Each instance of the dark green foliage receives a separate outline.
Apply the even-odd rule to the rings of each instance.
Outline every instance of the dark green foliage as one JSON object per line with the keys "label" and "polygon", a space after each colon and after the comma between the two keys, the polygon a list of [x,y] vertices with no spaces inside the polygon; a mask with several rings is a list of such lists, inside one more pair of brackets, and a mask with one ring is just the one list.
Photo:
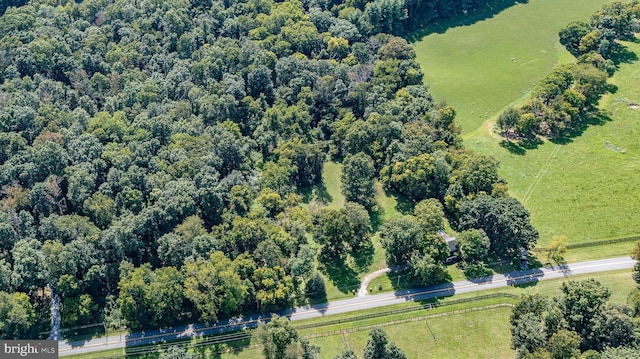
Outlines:
{"label": "dark green foliage", "polygon": [[463,260],[468,263],[475,263],[484,261],[489,252],[490,246],[490,240],[482,230],[472,230],[474,229],[461,232],[456,238],[460,249],[460,255]]}
{"label": "dark green foliage", "polygon": [[358,203],[362,205],[366,208],[372,208],[375,204],[375,194],[373,185],[373,181],[375,177],[375,172],[374,163],[371,157],[362,152],[360,152],[352,156],[345,157],[343,164],[343,168],[341,177],[342,185],[342,190],[346,200]]}
{"label": "dark green foliage", "polygon": [[514,308],[511,317],[512,348],[516,349],[520,358],[536,357],[537,353],[547,352],[550,358],[561,358],[576,357],[582,350],[584,358],[606,356],[610,348],[620,348],[621,352],[634,349],[639,337],[639,330],[636,322],[632,318],[633,310],[625,305],[615,305],[606,303],[610,294],[609,290],[593,279],[578,282],[572,281],[563,283],[561,296],[550,301],[540,295],[524,296]]}
{"label": "dark green foliage", "polygon": [[31,328],[34,327],[36,315],[32,305],[29,301],[29,297],[24,293],[17,292],[15,293],[7,293],[0,290],[0,337],[3,339],[21,339],[26,338],[33,334]]}
{"label": "dark green foliage", "polygon": [[320,214],[314,233],[314,239],[319,243],[323,245],[321,252],[325,257],[336,259],[345,255],[348,251],[353,250],[357,251],[369,241],[370,222],[369,215],[365,208],[356,203],[346,203],[345,207],[337,210],[331,209],[323,209]]}
{"label": "dark green foliage", "polygon": [[380,233],[382,246],[386,249],[387,263],[390,265],[401,265],[407,263],[414,253],[419,252],[422,248],[424,237],[424,233],[418,224],[410,218],[406,217],[403,217],[387,222],[381,229]]}
{"label": "dark green foliage", "polygon": [[363,351],[363,359],[406,359],[405,353],[399,348],[398,348],[394,342],[389,343],[389,339],[383,328],[375,328],[369,333],[369,337]]}
{"label": "dark green foliage", "polygon": [[307,340],[300,338],[296,330],[291,324],[287,318],[279,317],[274,314],[269,322],[265,324],[260,324],[254,333],[254,337],[263,345],[263,354],[266,359],[313,359],[317,358],[319,348],[310,344]]}
{"label": "dark green foliage", "polygon": [[521,248],[529,249],[534,247],[538,237],[538,231],[530,224],[529,213],[518,200],[511,197],[497,197],[481,196],[470,201],[463,203],[460,210],[460,229],[483,229],[490,241],[489,253],[505,258],[513,258]]}
{"label": "dark green foliage", "polygon": [[[433,198],[417,209],[419,241],[409,246],[416,249],[415,273],[425,282],[439,278],[439,263],[447,251],[433,232],[442,226],[442,206],[454,170],[458,172],[460,195],[453,197],[457,205],[471,192],[490,193],[497,179],[492,161],[467,166],[456,160],[462,148],[453,108],[435,106],[410,45],[403,39],[378,31],[401,34],[416,24],[479,9],[486,2],[478,0],[452,4],[444,0],[411,2],[391,0],[345,2],[321,1],[316,5],[294,0],[275,2],[166,2],[115,0],[64,2],[59,7],[38,3],[9,9],[22,2],[3,1],[0,10],[0,55],[0,283],[6,291],[26,293],[30,302],[39,303],[38,296],[47,285],[57,286],[63,302],[62,325],[69,326],[101,321],[105,302],[133,327],[161,326],[182,319],[185,312],[205,322],[251,310],[278,310],[292,304],[293,295],[315,281],[316,251],[304,243],[311,232],[322,245],[322,254],[344,259],[350,253],[363,268],[371,249],[369,212],[375,208],[373,184],[381,169],[386,188],[418,201]],[[348,201],[343,209],[319,211],[301,204],[301,194],[320,183],[327,153],[344,160],[344,189]],[[301,342],[291,351],[314,357],[313,347]],[[44,328],[49,322],[44,316],[28,328]],[[583,72],[584,79],[597,79],[597,73]],[[567,95],[567,102],[577,104],[581,98]],[[602,87],[592,86],[589,93],[597,94]]]}

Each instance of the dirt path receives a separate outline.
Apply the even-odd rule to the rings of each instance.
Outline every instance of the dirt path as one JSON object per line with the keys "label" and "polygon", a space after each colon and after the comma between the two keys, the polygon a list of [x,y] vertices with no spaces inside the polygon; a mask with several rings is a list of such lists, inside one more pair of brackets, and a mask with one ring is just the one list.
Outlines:
{"label": "dirt path", "polygon": [[362,279],[359,289],[358,294],[359,297],[367,296],[368,292],[367,288],[369,284],[373,279],[382,275],[393,271],[394,272],[400,271],[406,269],[407,266],[396,266],[389,268],[389,267],[378,270],[370,273]]}

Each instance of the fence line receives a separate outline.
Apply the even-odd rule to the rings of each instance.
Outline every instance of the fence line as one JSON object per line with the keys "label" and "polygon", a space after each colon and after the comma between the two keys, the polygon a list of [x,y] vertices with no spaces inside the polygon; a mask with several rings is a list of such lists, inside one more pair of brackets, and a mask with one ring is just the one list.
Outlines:
{"label": "fence line", "polygon": [[473,312],[504,307],[513,308],[515,305],[508,303],[500,303],[478,307],[462,309],[449,312],[440,313],[409,318],[394,320],[376,324],[372,324],[363,326],[359,326],[355,328],[347,328],[331,331],[306,335],[302,337],[307,339],[327,337],[328,336],[342,335],[360,331],[364,331],[379,327],[389,326],[424,320]]}
{"label": "fence line", "polygon": [[[635,236],[630,236],[601,240],[588,242],[571,244],[567,245],[566,248],[569,249],[588,247],[618,243],[637,241],[640,240],[640,235],[633,235]],[[531,249],[535,252],[540,252],[549,251],[550,249],[546,247],[542,247],[538,248]]]}

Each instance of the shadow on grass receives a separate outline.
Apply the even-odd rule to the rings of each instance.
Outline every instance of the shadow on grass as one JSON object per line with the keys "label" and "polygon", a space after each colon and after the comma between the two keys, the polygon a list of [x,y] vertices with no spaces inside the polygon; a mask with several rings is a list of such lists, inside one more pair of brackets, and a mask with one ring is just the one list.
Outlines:
{"label": "shadow on grass", "polygon": [[[613,48],[609,56],[609,58],[613,61],[616,66],[618,66],[623,63],[631,63],[638,60],[638,55],[634,52],[629,50],[626,46],[616,43]],[[629,39],[633,42],[638,42],[638,38]]]}
{"label": "shadow on grass", "polygon": [[331,203],[333,200],[333,198],[328,191],[324,183],[320,182],[319,184],[298,189],[299,194],[303,197],[303,202],[308,203],[315,199],[322,203],[327,204]]}
{"label": "shadow on grass", "polygon": [[375,249],[370,239],[362,245],[362,246],[351,253],[352,259],[357,271],[360,272],[367,270],[373,262],[374,253]]}
{"label": "shadow on grass", "polygon": [[591,126],[601,126],[612,121],[612,119],[607,111],[598,109],[594,109],[586,113],[582,116],[581,121],[568,131],[561,135],[550,139],[553,144],[565,145],[573,142],[573,139],[580,136]]}
{"label": "shadow on grass", "polygon": [[355,288],[356,292],[360,282],[357,272],[346,264],[344,259],[322,258],[318,269],[327,276],[332,281],[339,291],[345,294],[349,293]]}
{"label": "shadow on grass", "polygon": [[397,198],[397,203],[396,208],[400,213],[404,215],[408,215],[412,214],[414,209],[415,203],[405,196],[398,193]]}
{"label": "shadow on grass", "polygon": [[380,207],[381,206],[376,206],[375,210],[370,211],[370,224],[372,233],[374,233],[378,231],[384,220],[384,215],[385,211],[384,208]]}
{"label": "shadow on grass", "polygon": [[503,11],[518,4],[524,4],[528,3],[528,0],[495,0],[477,10],[473,10],[455,17],[447,19],[438,19],[430,20],[431,22],[420,29],[410,33],[404,37],[410,42],[420,41],[424,37],[434,33],[441,34],[452,28],[472,25],[476,23],[493,17]]}
{"label": "shadow on grass", "polygon": [[499,145],[507,150],[511,153],[517,155],[522,156],[526,154],[526,149],[522,147],[519,143],[510,141],[508,140],[503,140],[501,141],[500,141]]}

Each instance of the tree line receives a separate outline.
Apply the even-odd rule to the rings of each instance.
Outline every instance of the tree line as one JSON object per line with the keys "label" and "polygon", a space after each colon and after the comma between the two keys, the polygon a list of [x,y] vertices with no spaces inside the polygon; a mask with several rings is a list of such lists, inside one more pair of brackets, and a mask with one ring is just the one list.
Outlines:
{"label": "tree line", "polygon": [[[387,190],[407,197],[414,215],[385,225],[383,233],[389,263],[411,263],[415,277],[428,284],[442,275],[443,240],[434,235],[444,216],[459,230],[472,230],[466,256],[477,265],[488,255],[511,258],[519,246],[532,247],[539,236],[529,221],[529,214],[517,200],[509,197],[496,160],[464,150],[452,107],[434,103],[408,41],[390,34],[365,32],[350,12],[296,0],[200,1],[109,0],[65,1],[32,0],[22,7],[9,7],[0,20],[0,281],[0,330],[2,337],[29,337],[49,327],[49,293],[57,290],[62,300],[62,325],[68,327],[100,321],[126,323],[131,329],[160,326],[179,321],[207,321],[255,310],[273,311],[305,302],[323,288],[320,263],[338,265],[358,253],[371,256],[371,217],[376,211],[373,183],[379,179]],[[325,208],[319,196],[304,194],[322,181],[322,166],[328,158],[343,162],[345,204],[340,209]]]}
{"label": "tree line", "polygon": [[577,58],[576,63],[558,66],[535,86],[532,96],[520,106],[507,108],[497,119],[497,127],[508,140],[514,139],[525,141],[533,140],[538,136],[549,138],[559,138],[581,132],[597,116],[596,109],[600,97],[612,89],[607,83],[607,78],[615,72],[619,63],[626,58],[625,48],[617,41],[632,39],[640,29],[640,3],[636,1],[627,2],[619,1],[612,1],[593,14],[588,22],[572,22],[559,32],[560,43]]}
{"label": "tree line", "polygon": [[640,354],[638,347],[640,332],[636,320],[637,313],[628,306],[608,303],[611,291],[592,278],[584,281],[570,281],[562,284],[560,296],[549,299],[539,294],[524,295],[511,313],[511,347],[516,350],[518,358],[597,358],[601,359],[634,358]]}

